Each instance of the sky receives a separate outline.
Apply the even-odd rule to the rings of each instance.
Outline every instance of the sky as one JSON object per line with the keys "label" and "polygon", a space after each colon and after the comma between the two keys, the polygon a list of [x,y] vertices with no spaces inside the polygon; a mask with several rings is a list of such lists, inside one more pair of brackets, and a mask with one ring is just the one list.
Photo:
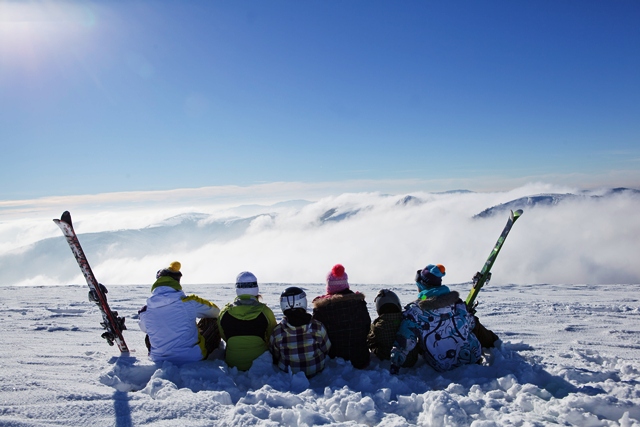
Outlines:
{"label": "sky", "polygon": [[233,1],[186,2],[162,1],[8,1],[0,2],[0,146],[4,159],[0,174],[0,201],[12,202],[54,197],[209,188],[259,189],[269,184],[320,186],[346,191],[397,189],[499,191],[532,182],[589,187],[640,187],[640,3],[633,1],[440,2],[432,1]]}

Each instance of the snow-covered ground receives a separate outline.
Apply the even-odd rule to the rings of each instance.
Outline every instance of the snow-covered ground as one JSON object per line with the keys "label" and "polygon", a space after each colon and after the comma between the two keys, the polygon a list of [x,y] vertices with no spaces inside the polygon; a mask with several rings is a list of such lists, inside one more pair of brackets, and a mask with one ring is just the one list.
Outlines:
{"label": "snow-covered ground", "polygon": [[[113,426],[314,425],[531,426],[560,425],[591,426],[640,426],[640,285],[601,285],[489,284],[480,295],[479,315],[486,326],[496,331],[503,341],[502,346],[486,354],[486,362],[441,374],[420,363],[415,369],[403,369],[398,377],[388,374],[388,363],[374,359],[366,370],[355,370],[341,359],[331,360],[324,372],[308,381],[302,374],[293,376],[277,371],[267,353],[258,359],[247,373],[228,368],[221,359],[213,359],[179,367],[168,363],[158,366],[149,361],[135,316],[149,294],[149,286],[109,285],[111,307],[127,317],[126,341],[136,351],[126,358],[100,338],[99,315],[96,306],[86,300],[87,285],[55,286],[0,287],[0,426]],[[210,299],[221,306],[233,298],[233,285],[185,285],[185,291]],[[286,284],[261,284],[264,301],[281,317],[277,299]],[[352,288],[365,293],[374,318],[373,296],[381,286],[352,284]],[[406,304],[416,295],[413,284],[391,286]],[[323,285],[303,285],[310,296],[322,294]],[[465,296],[470,284],[449,285]]]}

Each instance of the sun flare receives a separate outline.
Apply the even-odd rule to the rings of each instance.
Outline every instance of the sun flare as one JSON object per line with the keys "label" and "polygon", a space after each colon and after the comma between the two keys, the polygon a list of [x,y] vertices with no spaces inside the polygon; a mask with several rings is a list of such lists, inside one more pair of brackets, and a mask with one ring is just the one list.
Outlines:
{"label": "sun flare", "polygon": [[41,68],[48,58],[55,57],[62,50],[78,45],[77,41],[81,40],[83,33],[95,26],[96,18],[91,8],[80,3],[66,2],[1,2],[0,7],[0,62],[4,68],[16,68],[23,71],[32,71]]}

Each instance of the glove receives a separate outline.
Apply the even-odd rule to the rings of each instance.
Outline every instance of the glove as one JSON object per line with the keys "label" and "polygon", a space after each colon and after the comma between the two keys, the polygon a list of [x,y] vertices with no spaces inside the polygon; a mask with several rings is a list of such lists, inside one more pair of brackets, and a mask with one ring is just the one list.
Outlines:
{"label": "glove", "polygon": [[392,364],[390,367],[390,374],[393,375],[398,375],[400,367]]}
{"label": "glove", "polygon": [[399,351],[392,351],[390,356],[391,364],[393,367],[394,365],[397,367],[401,366],[404,362],[403,354]]}

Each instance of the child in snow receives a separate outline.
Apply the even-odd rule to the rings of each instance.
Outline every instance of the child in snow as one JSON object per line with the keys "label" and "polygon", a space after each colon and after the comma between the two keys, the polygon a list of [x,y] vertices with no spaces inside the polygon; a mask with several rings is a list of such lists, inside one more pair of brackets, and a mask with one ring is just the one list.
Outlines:
{"label": "child in snow", "polygon": [[267,350],[270,337],[276,324],[275,316],[268,306],[260,302],[259,289],[257,279],[251,272],[241,272],[236,278],[236,292],[237,296],[232,303],[227,304],[220,315],[218,322],[222,338],[226,341],[226,363],[231,367],[236,367],[240,370],[245,371],[251,367],[253,361]]}
{"label": "child in snow", "polygon": [[270,340],[270,350],[273,356],[273,360],[282,371],[296,373],[302,371],[307,377],[311,377],[324,369],[325,359],[331,346],[326,329],[322,323],[312,317],[307,311],[307,304],[306,293],[298,287],[288,287],[281,295],[280,304],[284,317],[274,330]]}
{"label": "child in snow", "polygon": [[313,299],[313,317],[321,322],[327,330],[332,345],[329,352],[331,358],[340,357],[351,362],[355,368],[362,369],[368,366],[370,359],[370,355],[367,343],[367,336],[370,330],[371,322],[364,294],[354,292],[349,289],[348,277],[342,264],[336,264],[328,274],[326,280],[326,294]]}
{"label": "child in snow", "polygon": [[[402,320],[402,307],[399,297],[392,291],[387,289],[383,289],[379,291],[374,300],[378,316],[373,322],[367,340],[368,346],[372,353],[376,355],[379,360],[389,360],[392,347],[396,339],[396,335]],[[418,348],[414,348],[408,355],[402,367],[411,367],[416,363],[418,355]]]}
{"label": "child in snow", "polygon": [[181,264],[175,260],[167,268],[159,270],[156,275],[156,280],[151,289],[153,294],[147,299],[147,303],[139,312],[139,325],[141,330],[147,334],[146,340],[150,358],[155,362],[168,361],[178,364],[198,361],[204,359],[220,345],[220,339],[216,322],[208,322],[208,330],[199,330],[196,324],[196,319],[214,319],[218,317],[220,310],[216,305],[195,295],[186,296],[180,284],[182,273],[180,272]]}
{"label": "child in snow", "polygon": [[416,282],[419,292],[417,300],[407,305],[403,313],[403,319],[398,332],[396,342],[391,352],[391,373],[397,373],[405,361],[410,351],[418,347],[426,362],[437,371],[446,371],[465,364],[477,363],[481,357],[481,345],[473,331],[476,326],[476,320],[459,297],[458,292],[449,290],[447,286],[442,285],[442,278],[446,274],[444,265],[430,265],[416,273]]}

